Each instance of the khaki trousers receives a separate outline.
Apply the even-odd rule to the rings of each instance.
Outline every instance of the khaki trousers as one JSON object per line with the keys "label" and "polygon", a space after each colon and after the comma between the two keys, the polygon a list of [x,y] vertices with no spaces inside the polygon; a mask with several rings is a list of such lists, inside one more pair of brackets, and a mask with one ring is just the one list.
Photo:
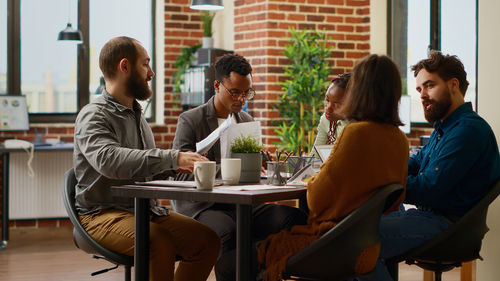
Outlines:
{"label": "khaki trousers", "polygon": [[[206,226],[190,218],[177,213],[171,212],[169,216],[153,216],[150,222],[150,259],[149,264],[150,280],[200,281],[207,279],[218,257],[220,246],[220,240],[216,233]],[[109,209],[86,215],[79,216],[83,226],[94,239],[103,246],[111,250],[130,256],[134,256],[134,215],[128,211]],[[174,274],[176,255],[182,258]]]}

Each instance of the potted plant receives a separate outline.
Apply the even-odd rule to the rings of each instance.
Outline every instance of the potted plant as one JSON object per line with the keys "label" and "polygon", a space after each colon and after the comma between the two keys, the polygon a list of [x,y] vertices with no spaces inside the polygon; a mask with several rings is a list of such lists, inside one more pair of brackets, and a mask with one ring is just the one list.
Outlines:
{"label": "potted plant", "polygon": [[325,34],[314,30],[308,30],[297,31],[290,28],[291,37],[289,42],[285,47],[284,55],[289,59],[290,63],[285,69],[285,76],[287,80],[280,83],[284,92],[279,101],[276,107],[283,119],[275,123],[279,128],[275,130],[281,140],[278,144],[280,148],[289,151],[295,151],[299,153],[303,151],[309,152],[314,144],[314,139],[316,135],[316,128],[320,119],[323,104],[324,94],[329,83],[328,78],[331,69],[328,62],[330,55],[331,48],[326,45],[327,39]]}
{"label": "potted plant", "polygon": [[201,20],[203,24],[203,33],[202,44],[202,48],[212,48],[213,46],[213,40],[212,35],[213,33],[212,28],[212,24],[215,13],[213,13],[209,11],[203,11],[201,14]]}
{"label": "potted plant", "polygon": [[195,55],[197,51],[201,46],[201,44],[197,44],[193,46],[184,47],[186,48],[181,49],[181,54],[178,56],[174,65],[177,69],[172,75],[172,82],[174,86],[173,89],[173,94],[174,102],[179,101],[179,98],[182,91],[181,87],[184,83],[184,74],[193,63],[196,58]]}
{"label": "potted plant", "polygon": [[259,141],[250,135],[246,137],[242,136],[234,139],[234,140],[231,144],[231,157],[241,159],[241,170],[240,183],[259,183],[262,163],[262,160],[260,152],[263,148],[263,146],[259,144]]}

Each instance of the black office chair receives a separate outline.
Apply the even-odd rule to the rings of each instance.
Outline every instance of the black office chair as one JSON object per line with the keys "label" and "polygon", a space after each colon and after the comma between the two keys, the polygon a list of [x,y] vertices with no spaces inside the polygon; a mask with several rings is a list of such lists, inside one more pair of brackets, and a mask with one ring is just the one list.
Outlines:
{"label": "black office chair", "polygon": [[[379,243],[379,224],[382,213],[395,202],[402,192],[404,188],[399,184],[392,184],[381,187],[379,191],[335,226],[307,247],[289,258],[287,262],[285,271],[282,275],[284,279],[313,280],[347,280],[358,276],[354,269],[355,263],[358,256],[364,249]],[[373,271],[363,276],[367,277],[374,273]]]}
{"label": "black office chair", "polygon": [[73,168],[65,172],[62,189],[64,205],[71,221],[74,225],[73,234],[74,242],[77,247],[86,252],[93,255],[94,258],[106,260],[116,265],[114,267],[105,269],[91,273],[92,276],[100,274],[116,268],[120,265],[124,265],[125,269],[125,281],[131,281],[131,268],[134,264],[133,257],[111,251],[103,247],[90,236],[81,225],[78,214],[75,207],[75,187],[77,182]]}
{"label": "black office chair", "polygon": [[460,267],[462,263],[482,258],[479,254],[481,247],[483,237],[489,229],[486,224],[487,211],[489,206],[497,197],[500,193],[500,179],[488,193],[477,204],[455,223],[434,238],[420,246],[400,256],[389,259],[385,262],[394,281],[398,281],[398,275],[397,264],[403,260],[408,264],[414,264],[424,269],[433,271],[435,275],[435,281],[441,281],[442,272],[448,271],[456,267]]}

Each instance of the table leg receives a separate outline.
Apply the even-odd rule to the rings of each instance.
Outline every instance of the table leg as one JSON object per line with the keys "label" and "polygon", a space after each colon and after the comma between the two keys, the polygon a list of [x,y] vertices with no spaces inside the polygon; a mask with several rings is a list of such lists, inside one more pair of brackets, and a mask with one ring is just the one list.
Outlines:
{"label": "table leg", "polygon": [[9,239],[9,153],[2,153],[2,168],[3,166],[2,173],[2,240],[0,244],[1,251],[7,247],[7,243]]}
{"label": "table leg", "polygon": [[135,198],[135,228],[134,263],[135,281],[149,281],[149,199],[139,198]]}
{"label": "table leg", "polygon": [[252,206],[250,205],[244,205],[236,204],[236,221],[237,227],[236,234],[237,238],[236,249],[236,281],[244,281],[251,280],[251,256],[252,238],[251,240]]}

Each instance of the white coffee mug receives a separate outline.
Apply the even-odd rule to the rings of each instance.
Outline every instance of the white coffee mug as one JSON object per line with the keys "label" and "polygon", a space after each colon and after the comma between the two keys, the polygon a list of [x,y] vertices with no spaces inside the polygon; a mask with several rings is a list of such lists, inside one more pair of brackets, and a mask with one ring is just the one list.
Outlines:
{"label": "white coffee mug", "polygon": [[241,159],[237,158],[225,158],[221,159],[221,174],[224,185],[225,184],[229,185],[233,185],[238,184],[240,178],[241,172]]}
{"label": "white coffee mug", "polygon": [[197,189],[202,190],[213,190],[214,182],[216,174],[216,161],[198,161],[194,163],[194,170],[193,172]]}

